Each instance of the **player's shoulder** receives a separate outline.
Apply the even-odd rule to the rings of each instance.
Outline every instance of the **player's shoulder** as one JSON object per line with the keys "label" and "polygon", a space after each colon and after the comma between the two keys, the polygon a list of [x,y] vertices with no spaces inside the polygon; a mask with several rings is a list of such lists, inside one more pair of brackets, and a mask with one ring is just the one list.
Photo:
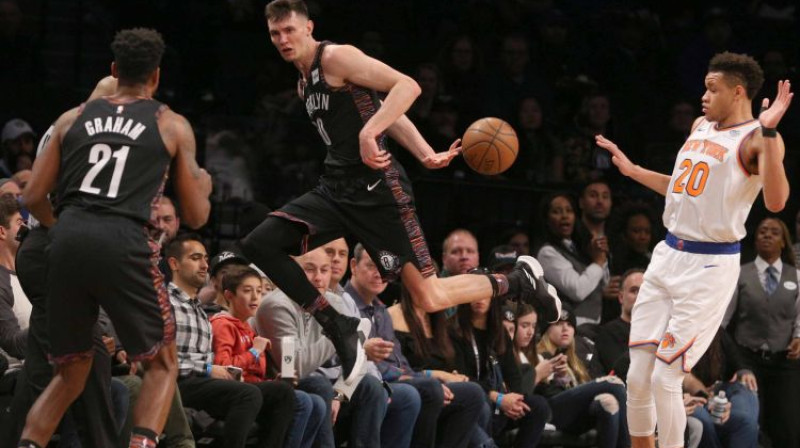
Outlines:
{"label": "player's shoulder", "polygon": [[365,56],[365,55],[361,50],[354,46],[349,44],[326,44],[324,50],[320,56],[320,62],[326,70],[331,70],[329,69],[351,61],[355,58]]}
{"label": "player's shoulder", "polygon": [[694,132],[702,123],[706,121],[705,117],[701,115],[695,119],[691,127],[691,132]]}

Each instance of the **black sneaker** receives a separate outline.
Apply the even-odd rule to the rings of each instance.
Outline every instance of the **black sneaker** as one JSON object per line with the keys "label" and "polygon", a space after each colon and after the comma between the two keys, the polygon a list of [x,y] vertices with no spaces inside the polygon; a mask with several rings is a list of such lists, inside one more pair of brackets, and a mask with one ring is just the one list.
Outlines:
{"label": "black sneaker", "polygon": [[332,343],[341,362],[343,370],[343,377],[346,384],[351,385],[354,381],[363,377],[360,373],[364,368],[367,361],[363,346],[371,330],[371,322],[367,319],[360,319],[339,314],[331,319],[323,328],[323,333]]}
{"label": "black sneaker", "polygon": [[517,258],[517,264],[509,275],[510,276],[518,277],[520,281],[520,289],[519,298],[526,303],[534,306],[539,310],[541,318],[550,323],[557,322],[560,316],[562,305],[555,288],[544,280],[544,273],[541,264],[533,256],[521,256]]}

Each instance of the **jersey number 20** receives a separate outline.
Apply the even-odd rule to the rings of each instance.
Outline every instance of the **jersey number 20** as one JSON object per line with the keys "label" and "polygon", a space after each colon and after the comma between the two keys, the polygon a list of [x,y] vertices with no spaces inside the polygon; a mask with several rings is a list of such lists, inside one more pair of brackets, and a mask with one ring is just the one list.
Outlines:
{"label": "jersey number 20", "polygon": [[92,186],[95,179],[113,157],[115,159],[114,168],[106,196],[110,198],[116,198],[129,151],[129,146],[123,146],[118,150],[112,151],[111,147],[105,144],[96,144],[90,149],[89,159],[89,163],[93,165],[86,174],[81,184],[80,191],[96,195],[101,194],[101,188]]}
{"label": "jersey number 20", "polygon": [[[688,195],[695,197],[701,195],[705,187],[710,169],[706,162],[699,162],[693,165],[691,159],[684,159],[681,163],[679,168],[681,171],[674,183],[672,192],[679,194],[684,192],[684,188]],[[688,181],[685,183],[683,182],[688,175]]]}

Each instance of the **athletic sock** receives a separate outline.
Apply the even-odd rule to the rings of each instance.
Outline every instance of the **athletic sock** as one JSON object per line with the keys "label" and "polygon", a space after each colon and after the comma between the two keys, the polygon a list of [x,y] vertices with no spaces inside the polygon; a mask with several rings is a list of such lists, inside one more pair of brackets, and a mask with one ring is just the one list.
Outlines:
{"label": "athletic sock", "polygon": [[130,439],[129,448],[156,448],[158,441],[158,435],[150,429],[138,427],[134,427],[132,430]]}
{"label": "athletic sock", "polygon": [[514,294],[519,290],[518,285],[514,285],[518,287],[516,288],[512,288],[512,282],[510,282],[507,276],[503,274],[488,274],[487,276],[491,282],[492,288],[492,299],[503,296],[510,293]]}
{"label": "athletic sock", "polygon": [[43,448],[35,442],[32,441],[28,439],[21,439],[18,445],[18,448]]}

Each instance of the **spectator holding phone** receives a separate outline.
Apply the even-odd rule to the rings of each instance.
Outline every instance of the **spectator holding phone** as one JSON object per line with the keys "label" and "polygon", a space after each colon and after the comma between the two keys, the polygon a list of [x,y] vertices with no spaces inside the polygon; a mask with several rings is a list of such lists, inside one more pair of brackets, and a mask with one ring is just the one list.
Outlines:
{"label": "spectator holding phone", "polygon": [[[255,315],[262,298],[262,280],[259,273],[248,266],[235,265],[221,278],[221,288],[224,299],[225,310],[215,315],[210,319],[213,335],[213,346],[215,363],[226,366],[227,371],[237,380],[267,386],[267,357],[265,352],[271,344],[270,340],[257,335],[247,321]],[[326,413],[326,405],[321,397],[298,390],[294,390],[296,404],[292,421],[283,447],[310,447],[315,439]],[[264,406],[271,405],[265,401]]]}
{"label": "spectator holding phone", "polygon": [[568,310],[564,309],[557,323],[545,324],[542,338],[537,347],[540,363],[549,360],[553,371],[537,385],[536,391],[547,398],[552,412],[551,423],[560,430],[569,433],[580,434],[594,427],[597,431],[597,444],[599,448],[622,448],[630,445],[626,415],[626,390],[623,382],[615,376],[605,376],[592,380],[586,367],[577,354],[575,343],[575,316]]}

